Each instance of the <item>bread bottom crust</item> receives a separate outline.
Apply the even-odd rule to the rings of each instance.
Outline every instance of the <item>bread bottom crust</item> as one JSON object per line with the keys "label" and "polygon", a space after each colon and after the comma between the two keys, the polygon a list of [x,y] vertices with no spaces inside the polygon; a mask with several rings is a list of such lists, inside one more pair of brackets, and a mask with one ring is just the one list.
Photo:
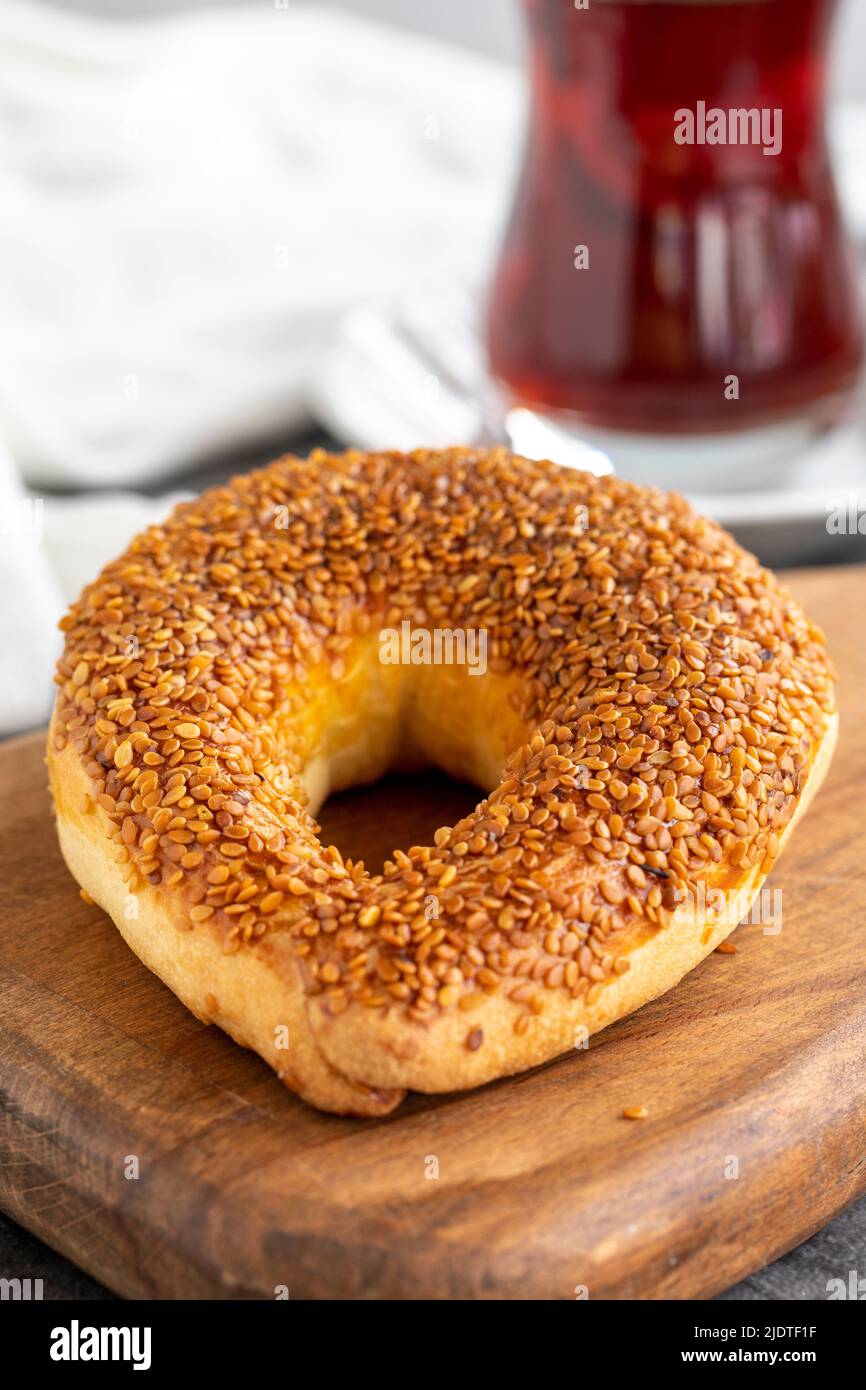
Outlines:
{"label": "bread bottom crust", "polygon": [[[311,998],[309,1008],[312,1026],[323,1054],[341,1071],[376,1086],[398,1086],[425,1093],[465,1089],[539,1065],[583,1043],[585,1039],[668,991],[718,946],[748,914],[767,877],[758,866],[745,875],[722,863],[705,884],[705,902],[712,905],[712,890],[722,890],[723,910],[716,916],[691,899],[675,910],[667,927],[651,929],[627,954],[629,970],[606,983],[593,1004],[550,989],[542,1015],[532,1018],[522,1035],[514,1026],[526,1010],[498,994],[483,1000],[476,1013],[445,1011],[423,1029],[394,1012],[372,1020],[358,1007],[332,1018],[322,997]],[[815,747],[808,775],[795,811],[780,837],[780,853],[821,785],[829,767],[838,736],[838,713],[828,716],[824,735]],[[483,1045],[472,1051],[466,1038],[476,1024],[483,1029]]]}
{"label": "bread bottom crust", "polygon": [[[488,996],[475,1012],[448,1011],[424,1026],[392,1011],[383,1017],[359,1006],[332,1017],[323,996],[309,996],[289,937],[277,934],[230,955],[206,924],[189,931],[177,924],[188,919],[179,904],[175,914],[166,903],[164,891],[144,883],[131,892],[110,840],[108,816],[90,800],[90,781],[72,744],[57,752],[49,738],[48,762],[62,854],[74,878],[113,920],[133,952],[204,1022],[217,1024],[238,1043],[259,1053],[290,1089],[317,1108],[340,1114],[385,1116],[399,1104],[408,1088],[424,1093],[461,1090],[541,1064],[580,1044],[589,1036],[669,990],[720,943],[746,915],[767,877],[758,868],[735,878],[732,868],[723,864],[705,886],[724,890],[724,908],[716,916],[690,901],[674,911],[669,926],[646,933],[628,953],[628,971],[607,982],[593,1004],[551,990],[544,1012],[519,1033],[514,1026],[526,1010],[503,996]],[[779,841],[784,846],[824,779],[837,738],[838,715],[829,716],[795,812]],[[466,1041],[475,1026],[483,1030],[484,1046],[473,1050]]]}
{"label": "bread bottom crust", "polygon": [[80,810],[93,789],[72,745],[57,753],[49,739],[48,764],[57,817],[58,837],[65,862],[76,881],[112,919],[129,946],[147,967],[162,980],[203,1023],[218,1025],[242,1046],[258,1052],[287,1086],[316,1108],[335,1113],[374,1116],[386,1115],[403,1100],[403,1090],[381,1090],[343,1076],[323,1057],[308,1023],[301,970],[288,941],[276,939],[236,954],[225,954],[216,935],[205,926],[190,931],[179,927],[184,913],[171,914],[158,890],[147,883],[131,891],[114,856],[107,815],[96,805],[88,814]]}

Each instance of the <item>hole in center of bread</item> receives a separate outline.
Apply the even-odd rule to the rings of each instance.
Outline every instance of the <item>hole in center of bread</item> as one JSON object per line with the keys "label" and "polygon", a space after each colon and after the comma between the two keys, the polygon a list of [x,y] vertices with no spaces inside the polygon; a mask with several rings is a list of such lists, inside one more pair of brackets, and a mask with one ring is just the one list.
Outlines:
{"label": "hole in center of bread", "polygon": [[373,784],[337,793],[328,798],[318,813],[321,843],[335,845],[346,859],[363,860],[369,873],[378,873],[395,849],[408,850],[412,845],[432,845],[435,831],[441,826],[454,824],[473,810],[484,794],[468,782],[457,781],[434,769],[418,774],[390,774]]}

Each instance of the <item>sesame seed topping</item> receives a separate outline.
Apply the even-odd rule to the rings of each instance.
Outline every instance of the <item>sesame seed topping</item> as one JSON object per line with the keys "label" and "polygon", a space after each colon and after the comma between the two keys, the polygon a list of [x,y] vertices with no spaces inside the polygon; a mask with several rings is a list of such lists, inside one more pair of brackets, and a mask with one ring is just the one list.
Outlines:
{"label": "sesame seed topping", "polygon": [[[515,1033],[527,1033],[555,993],[594,1004],[607,984],[627,971],[629,947],[667,925],[686,891],[704,878],[769,869],[794,810],[835,697],[822,636],[778,583],[726,534],[676,496],[513,457],[504,450],[290,456],[178,507],[164,523],[143,533],[88,587],[62,623],[66,645],[58,665],[57,741],[75,747],[91,782],[89,805],[109,828],[121,868],[182,906],[186,929],[218,933],[224,951],[255,951],[276,932],[291,942],[311,992],[336,1014],[353,1003],[427,1023],[443,1010],[472,1008],[494,993],[512,1002]],[[397,850],[377,875],[321,843],[302,785],[310,748],[305,711],[319,682],[347,680],[358,645],[383,627],[423,619],[426,624],[487,631],[488,674],[468,687],[503,680],[523,734],[506,761],[500,784],[458,825],[437,829],[433,845]],[[484,1044],[480,1027],[463,1035],[470,1052]],[[587,526],[575,532],[575,506],[585,508]]]}

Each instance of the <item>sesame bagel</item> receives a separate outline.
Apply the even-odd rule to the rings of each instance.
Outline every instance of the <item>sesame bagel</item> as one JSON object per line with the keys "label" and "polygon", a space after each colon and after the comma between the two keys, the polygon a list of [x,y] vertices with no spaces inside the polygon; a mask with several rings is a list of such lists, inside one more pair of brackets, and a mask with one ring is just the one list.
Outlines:
{"label": "sesame bagel", "polygon": [[[47,756],[62,851],[76,880],[113,919],[131,947],[196,1014],[260,1053],[293,1091],[326,1111],[387,1114],[407,1090],[442,1091],[468,1087],[542,1063],[672,986],[737,926],[826,771],[837,731],[832,676],[822,636],[771,574],[679,497],[486,449],[287,458],[178,507],[163,525],[147,530],[87,588],[68,614]],[[486,795],[471,814],[371,873],[320,842],[315,814],[331,791],[378,778],[390,768],[428,765],[476,782]],[[481,634],[484,662],[426,659],[414,645],[385,658],[384,633]]]}

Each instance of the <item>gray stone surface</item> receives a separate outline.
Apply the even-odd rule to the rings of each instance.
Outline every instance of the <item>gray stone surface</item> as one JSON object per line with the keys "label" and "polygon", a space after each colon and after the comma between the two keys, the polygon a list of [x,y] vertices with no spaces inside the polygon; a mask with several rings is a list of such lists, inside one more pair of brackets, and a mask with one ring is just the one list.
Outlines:
{"label": "gray stone surface", "polygon": [[0,1277],[26,1279],[43,1281],[43,1299],[48,1300],[80,1299],[93,1300],[113,1299],[114,1295],[60,1255],[19,1226],[0,1212]]}

